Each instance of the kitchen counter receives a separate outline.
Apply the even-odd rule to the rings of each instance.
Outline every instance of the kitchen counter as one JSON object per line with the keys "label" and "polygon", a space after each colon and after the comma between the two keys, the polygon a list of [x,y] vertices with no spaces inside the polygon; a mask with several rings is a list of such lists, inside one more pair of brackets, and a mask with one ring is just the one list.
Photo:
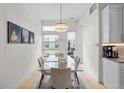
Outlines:
{"label": "kitchen counter", "polygon": [[[111,60],[115,62],[122,63],[124,63],[124,56],[122,56],[118,58],[107,58],[105,59]],[[105,57],[104,56],[104,58],[105,58]]]}

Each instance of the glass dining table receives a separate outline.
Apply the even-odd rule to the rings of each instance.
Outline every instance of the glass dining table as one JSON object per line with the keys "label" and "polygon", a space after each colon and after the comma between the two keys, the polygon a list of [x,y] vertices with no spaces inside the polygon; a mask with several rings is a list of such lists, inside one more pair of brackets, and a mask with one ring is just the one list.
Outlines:
{"label": "glass dining table", "polygon": [[[79,85],[79,81],[77,73],[79,71],[83,71],[83,69],[82,68],[78,68],[78,66],[74,60],[74,59],[69,56],[67,56],[67,59],[65,59],[62,57],[58,57],[54,55],[52,55],[47,58],[45,58],[43,63],[42,68],[41,68],[38,70],[42,72],[40,73],[45,72],[50,72],[51,70],[51,68],[70,68],[72,73],[74,73],[74,77],[75,76],[78,83]],[[44,75],[45,74],[42,74],[40,82],[39,87],[40,88]]]}

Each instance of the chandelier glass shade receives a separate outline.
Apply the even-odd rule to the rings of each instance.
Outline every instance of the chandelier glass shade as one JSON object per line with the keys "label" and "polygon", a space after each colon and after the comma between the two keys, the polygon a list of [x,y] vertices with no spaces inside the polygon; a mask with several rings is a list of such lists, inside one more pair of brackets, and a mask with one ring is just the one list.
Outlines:
{"label": "chandelier glass shade", "polygon": [[66,32],[68,29],[69,28],[67,24],[62,22],[62,2],[60,5],[60,22],[55,25],[55,31],[60,32]]}
{"label": "chandelier glass shade", "polygon": [[65,23],[57,23],[55,26],[55,31],[60,32],[66,32],[68,29],[68,25]]}

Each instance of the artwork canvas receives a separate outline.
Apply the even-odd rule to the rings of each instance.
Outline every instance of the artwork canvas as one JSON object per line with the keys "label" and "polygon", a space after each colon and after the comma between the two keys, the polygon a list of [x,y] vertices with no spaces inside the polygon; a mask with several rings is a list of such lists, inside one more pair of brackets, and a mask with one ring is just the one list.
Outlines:
{"label": "artwork canvas", "polygon": [[8,21],[8,43],[21,43],[21,27],[13,23]]}
{"label": "artwork canvas", "polygon": [[28,45],[29,41],[29,31],[26,29],[22,28],[22,43],[27,43]]}
{"label": "artwork canvas", "polygon": [[30,34],[30,41],[29,39],[30,43],[30,44],[34,44],[35,40],[34,39],[34,33],[32,32],[28,33]]}

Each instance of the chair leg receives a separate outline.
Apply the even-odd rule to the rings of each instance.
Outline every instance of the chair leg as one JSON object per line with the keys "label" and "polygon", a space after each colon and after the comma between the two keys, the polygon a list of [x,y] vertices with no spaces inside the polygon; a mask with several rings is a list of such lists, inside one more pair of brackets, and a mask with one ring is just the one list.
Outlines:
{"label": "chair leg", "polygon": [[80,82],[79,84],[79,79],[77,73],[75,72],[74,74],[77,80],[79,86]]}
{"label": "chair leg", "polygon": [[44,74],[42,74],[39,85],[39,89],[40,89],[42,81],[44,77]]}
{"label": "chair leg", "polygon": [[56,89],[52,86],[51,87],[52,89]]}

